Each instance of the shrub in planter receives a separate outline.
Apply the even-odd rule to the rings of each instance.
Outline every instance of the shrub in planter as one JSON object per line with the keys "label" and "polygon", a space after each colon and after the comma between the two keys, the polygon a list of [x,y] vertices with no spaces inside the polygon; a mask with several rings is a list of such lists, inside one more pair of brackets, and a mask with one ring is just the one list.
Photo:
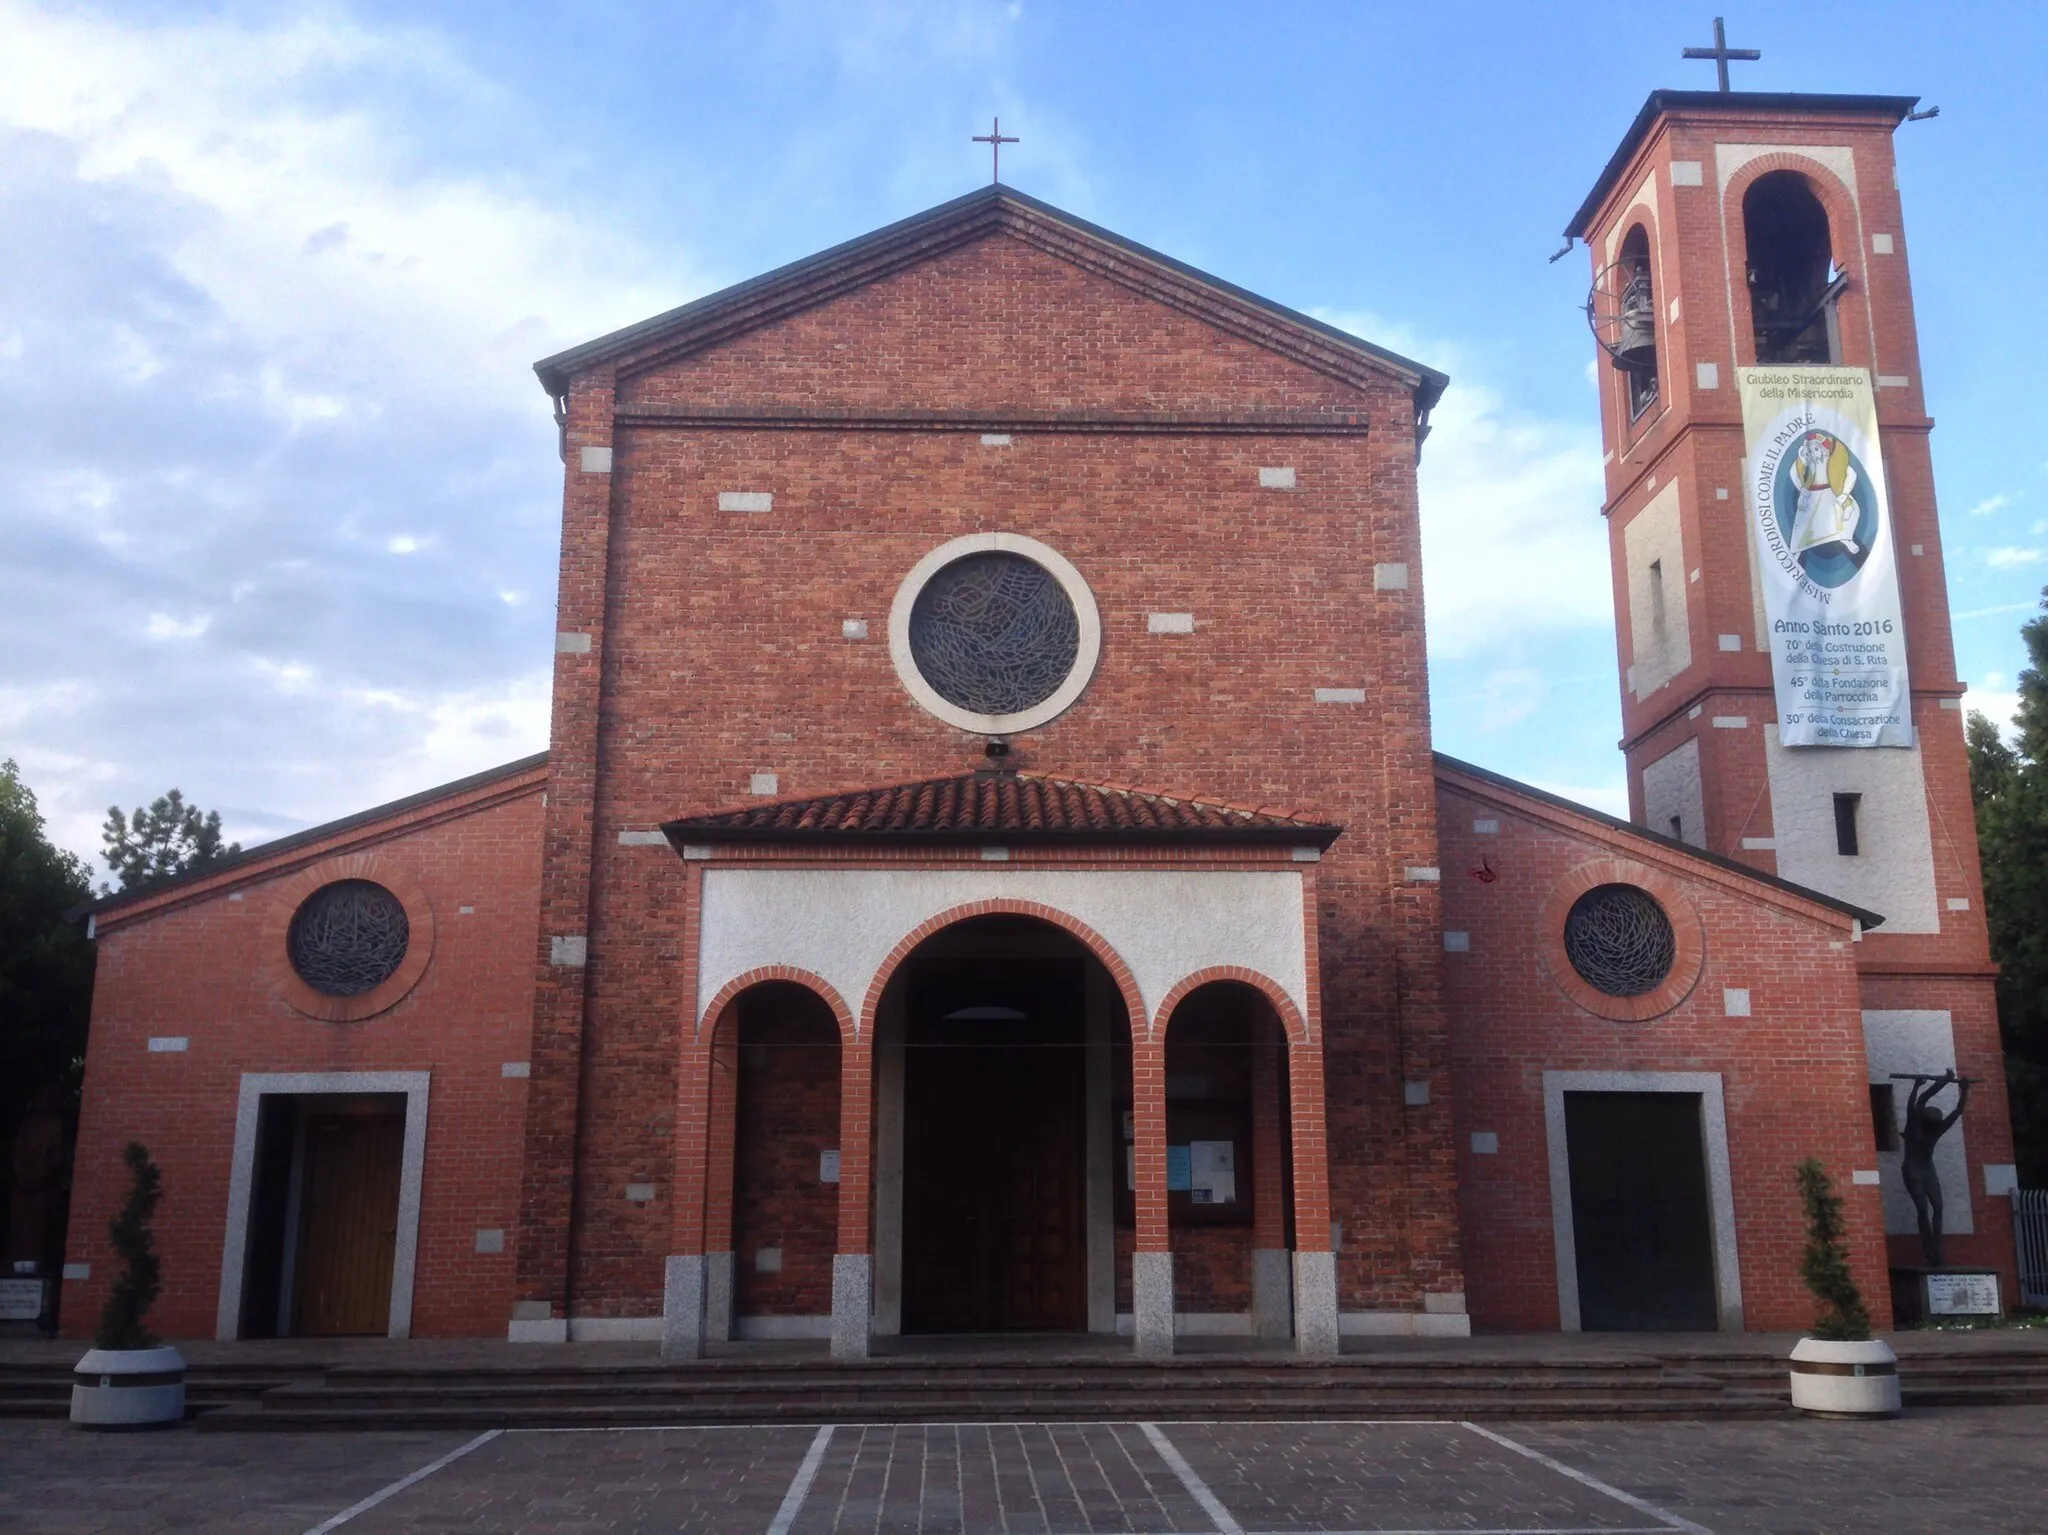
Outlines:
{"label": "shrub in planter", "polygon": [[1871,1319],[1850,1271],[1842,1214],[1842,1202],[1819,1159],[1809,1157],[1798,1164],[1795,1174],[1805,1216],[1807,1239],[1800,1276],[1821,1307],[1810,1335],[1800,1341],[1791,1355],[1792,1404],[1812,1415],[1833,1417],[1893,1416],[1902,1409],[1895,1354],[1885,1342],[1871,1339]]}
{"label": "shrub in planter", "polygon": [[96,1330],[93,1348],[76,1365],[70,1419],[83,1426],[104,1428],[160,1426],[182,1421],[185,1406],[184,1361],[176,1349],[162,1344],[143,1323],[161,1288],[161,1269],[149,1223],[162,1196],[162,1176],[143,1145],[131,1141],[123,1153],[132,1178],[128,1199],[107,1230],[121,1265]]}

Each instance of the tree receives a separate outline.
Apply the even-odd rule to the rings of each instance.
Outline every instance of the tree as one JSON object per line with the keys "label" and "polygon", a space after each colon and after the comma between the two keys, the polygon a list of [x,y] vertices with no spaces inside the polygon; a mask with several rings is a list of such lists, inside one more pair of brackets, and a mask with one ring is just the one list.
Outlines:
{"label": "tree", "polygon": [[2015,742],[2008,744],[1993,721],[1974,711],[1967,722],[1967,739],[1992,955],[2000,967],[1997,995],[2017,1162],[2023,1185],[2048,1187],[2048,590],[2043,591],[2043,612],[2020,629],[2031,663],[2020,675]]}
{"label": "tree", "polygon": [[1821,1306],[1813,1328],[1813,1336],[1824,1340],[1861,1341],[1870,1338],[1871,1319],[1851,1273],[1842,1214],[1843,1201],[1834,1191],[1832,1181],[1817,1158],[1808,1157],[1795,1166],[1795,1179],[1801,1197],[1807,1228],[1807,1241],[1800,1268],[1802,1280]]}
{"label": "tree", "polygon": [[[30,1107],[54,1092],[64,1106],[67,1127],[75,1122],[91,1000],[94,954],[79,924],[66,920],[66,914],[91,896],[90,872],[82,860],[50,843],[35,796],[22,780],[15,761],[0,762],[0,1146],[10,1146]],[[9,1216],[0,1214],[0,1234],[7,1230]],[[0,1176],[0,1192],[9,1182]]]}
{"label": "tree", "polygon": [[223,844],[220,814],[189,805],[175,786],[145,809],[139,807],[125,818],[118,806],[110,806],[102,834],[105,860],[119,877],[121,892],[134,891],[186,873],[207,869],[241,852],[240,844]]}
{"label": "tree", "polygon": [[155,1252],[151,1222],[162,1195],[161,1173],[142,1144],[130,1141],[123,1152],[131,1177],[131,1192],[121,1212],[108,1226],[109,1239],[123,1264],[113,1283],[95,1335],[95,1347],[110,1350],[135,1350],[153,1347],[159,1340],[144,1326],[144,1318],[161,1289],[161,1263]]}

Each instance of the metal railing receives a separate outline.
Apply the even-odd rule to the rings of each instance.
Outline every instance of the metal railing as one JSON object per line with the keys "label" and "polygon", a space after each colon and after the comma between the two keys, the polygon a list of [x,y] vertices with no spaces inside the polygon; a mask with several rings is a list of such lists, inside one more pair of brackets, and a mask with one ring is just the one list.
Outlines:
{"label": "metal railing", "polygon": [[2014,1189],[2011,1195],[2022,1304],[2029,1308],[2048,1308],[2048,1189]]}

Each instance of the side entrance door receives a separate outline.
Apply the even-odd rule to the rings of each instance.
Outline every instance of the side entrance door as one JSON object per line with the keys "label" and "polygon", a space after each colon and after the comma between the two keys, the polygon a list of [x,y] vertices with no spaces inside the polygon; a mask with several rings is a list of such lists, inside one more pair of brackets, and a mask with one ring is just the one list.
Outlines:
{"label": "side entrance door", "polygon": [[384,1335],[388,1329],[404,1133],[403,1113],[309,1110],[306,1117],[300,1219],[292,1301],[293,1336]]}
{"label": "side entrance door", "polygon": [[1586,1330],[1714,1330],[1718,1324],[1710,1218],[1699,1096],[1691,1093],[1568,1092],[1564,1098],[1581,1325]]}

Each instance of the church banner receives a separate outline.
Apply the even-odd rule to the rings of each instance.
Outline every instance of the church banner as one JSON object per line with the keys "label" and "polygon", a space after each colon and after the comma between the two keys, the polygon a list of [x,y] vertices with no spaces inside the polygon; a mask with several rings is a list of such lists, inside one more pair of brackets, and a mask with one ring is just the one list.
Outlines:
{"label": "church banner", "polygon": [[1883,477],[1871,376],[1861,368],[1779,366],[1738,368],[1746,451],[1747,507],[1764,598],[1781,742],[1787,746],[1910,747],[1914,744],[1907,665],[1890,510]]}

